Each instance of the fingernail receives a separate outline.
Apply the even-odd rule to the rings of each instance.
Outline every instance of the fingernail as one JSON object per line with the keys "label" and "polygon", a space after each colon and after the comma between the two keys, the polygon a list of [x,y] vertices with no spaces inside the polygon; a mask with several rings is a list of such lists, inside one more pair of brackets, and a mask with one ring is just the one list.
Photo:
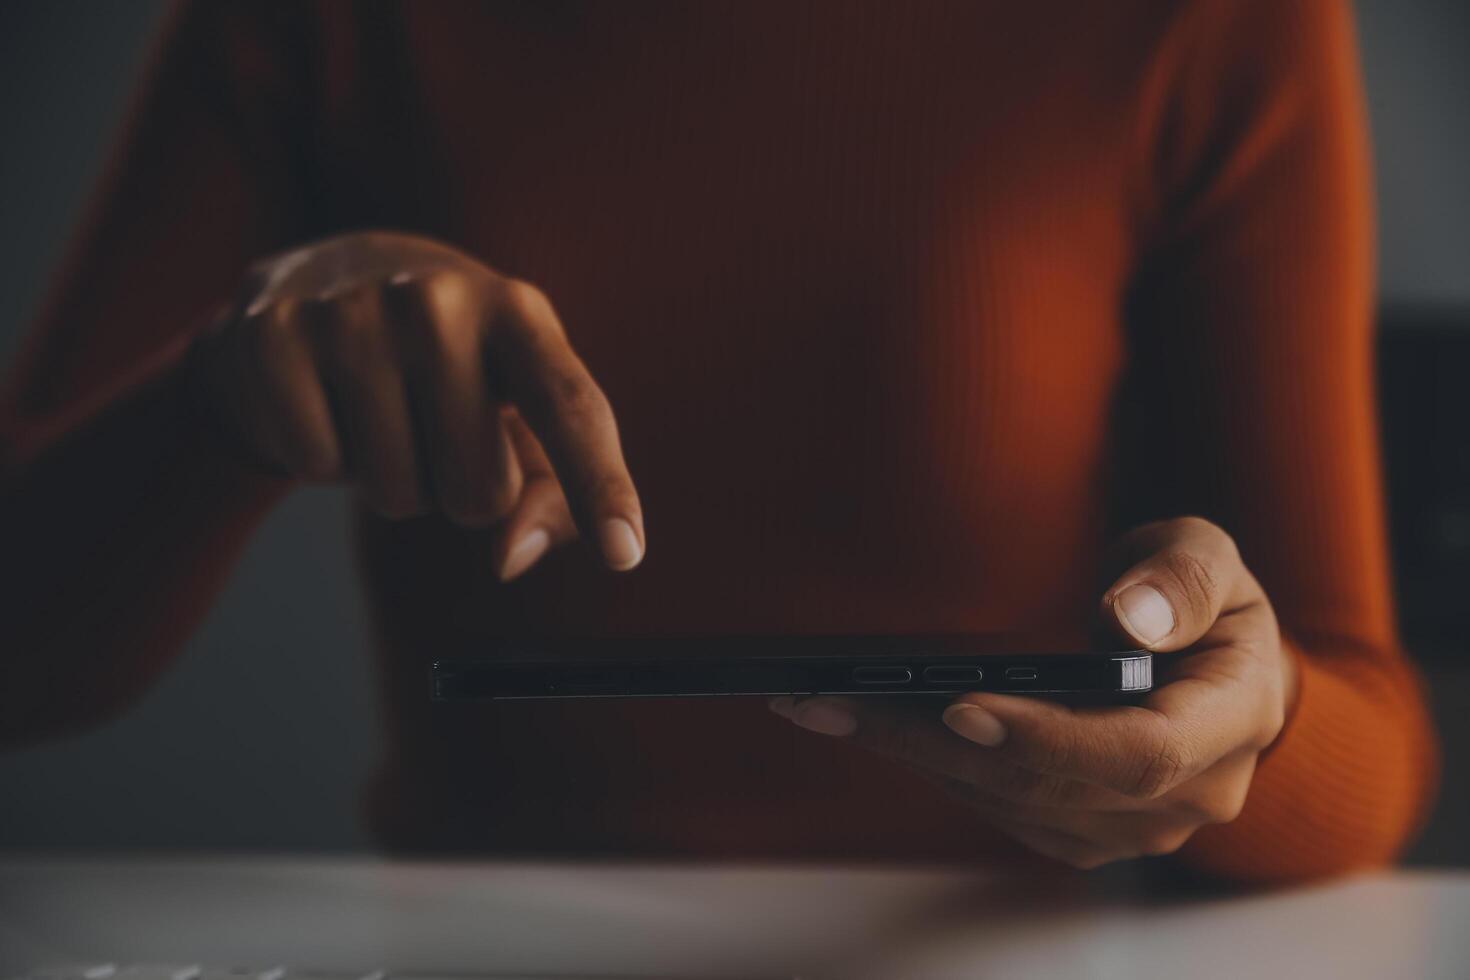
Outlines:
{"label": "fingernail", "polygon": [[508,581],[520,575],[539,559],[548,549],[550,541],[548,532],[542,528],[535,528],[525,534],[510,547],[500,572],[500,580]]}
{"label": "fingernail", "polygon": [[1006,740],[1007,732],[1002,722],[987,710],[968,703],[959,703],[948,706],[942,716],[944,723],[955,733],[968,740],[987,747],[998,747]]}
{"label": "fingernail", "polygon": [[839,737],[853,734],[857,727],[856,718],[845,707],[825,699],[812,699],[797,705],[790,716],[790,720],[801,728],[820,734]]}
{"label": "fingernail", "polygon": [[615,570],[627,570],[637,565],[642,557],[642,547],[630,523],[622,518],[611,518],[604,521],[600,528],[600,545],[606,561]]}
{"label": "fingernail", "polygon": [[784,718],[791,719],[795,704],[795,697],[783,695],[772,698],[768,701],[768,707],[774,713]]}
{"label": "fingernail", "polygon": [[1176,625],[1174,613],[1170,604],[1158,590],[1145,584],[1136,584],[1126,589],[1115,598],[1115,608],[1122,625],[1136,638],[1148,645],[1158,643],[1172,633]]}

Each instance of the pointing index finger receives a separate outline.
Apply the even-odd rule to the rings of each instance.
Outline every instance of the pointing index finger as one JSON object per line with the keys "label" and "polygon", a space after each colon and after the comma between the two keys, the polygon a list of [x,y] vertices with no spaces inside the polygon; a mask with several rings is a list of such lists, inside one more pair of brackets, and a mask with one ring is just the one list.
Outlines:
{"label": "pointing index finger", "polygon": [[622,453],[616,423],[608,400],[566,338],[565,331],[545,295],[527,283],[508,281],[489,331],[492,377],[545,448],[564,491],[575,522],[583,536],[596,540],[604,561],[611,567],[623,571],[639,564],[645,548],[641,506]]}

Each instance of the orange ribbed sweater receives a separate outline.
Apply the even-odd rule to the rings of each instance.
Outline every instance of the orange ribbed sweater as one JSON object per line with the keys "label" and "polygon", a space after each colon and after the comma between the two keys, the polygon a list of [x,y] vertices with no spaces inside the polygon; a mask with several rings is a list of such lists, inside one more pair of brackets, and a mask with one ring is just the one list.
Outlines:
{"label": "orange ribbed sweater", "polygon": [[[845,744],[797,730],[752,701],[434,707],[424,696],[428,660],[478,651],[497,631],[831,631],[1083,629],[1096,601],[1098,554],[1111,534],[1142,519],[1197,512],[1225,526],[1271,597],[1301,675],[1300,698],[1234,823],[1200,831],[1180,859],[1240,878],[1291,878],[1384,861],[1413,833],[1434,778],[1433,747],[1415,677],[1397,646],[1387,569],[1372,390],[1369,172],[1351,23],[1338,0],[1137,0],[1011,4],[922,2],[397,4],[203,3],[176,15],[114,165],[5,398],[11,524],[34,566],[20,643],[4,653],[5,728],[15,739],[101,716],[133,699],[184,642],[251,528],[287,488],[242,470],[181,416],[173,367],[190,331],[228,298],[250,259],[341,229],[387,225],[435,234],[546,290],[615,409],[646,512],[649,554],[636,573],[610,576],[573,548],[508,587],[495,583],[485,538],[427,519],[393,525],[362,518],[362,555],[376,619],[389,752],[368,796],[371,822],[390,848],[781,858],[1000,860],[1016,849],[934,786]],[[59,677],[83,660],[105,679],[81,697]],[[112,466],[107,486],[56,479],[101,461]]]}

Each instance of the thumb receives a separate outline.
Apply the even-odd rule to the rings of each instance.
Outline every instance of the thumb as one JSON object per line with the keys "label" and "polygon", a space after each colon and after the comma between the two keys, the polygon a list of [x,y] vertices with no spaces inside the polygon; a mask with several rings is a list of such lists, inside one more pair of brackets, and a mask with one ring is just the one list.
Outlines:
{"label": "thumb", "polygon": [[1188,517],[1142,526],[1123,538],[1123,550],[1141,557],[1106,590],[1102,598],[1102,617],[1121,633],[1151,651],[1176,651],[1192,645],[1211,629],[1224,610],[1244,609],[1265,600],[1259,585],[1244,566],[1233,540],[1219,527],[1200,518]]}

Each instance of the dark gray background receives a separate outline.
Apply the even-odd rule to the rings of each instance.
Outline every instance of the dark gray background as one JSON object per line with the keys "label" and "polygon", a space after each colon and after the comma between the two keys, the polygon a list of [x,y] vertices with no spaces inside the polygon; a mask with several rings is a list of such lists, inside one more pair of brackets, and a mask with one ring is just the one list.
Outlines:
{"label": "dark gray background", "polygon": [[[265,523],[208,622],[177,665],[134,712],[104,730],[0,758],[0,845],[192,847],[357,848],[367,843],[355,816],[357,790],[378,749],[361,602],[349,559],[344,502],[336,491],[299,492]],[[103,158],[162,4],[155,0],[7,0],[0,4],[0,298],[0,364],[12,355]],[[1356,5],[1374,131],[1380,225],[1381,292],[1390,306],[1470,311],[1470,60],[1470,5],[1460,0],[1360,0]],[[1466,849],[1454,827],[1470,808],[1452,767],[1440,816],[1420,859],[1465,861]],[[1463,671],[1445,671],[1435,686],[1453,744],[1470,747],[1465,725],[1470,693]],[[1448,651],[1463,662],[1464,636]]]}

